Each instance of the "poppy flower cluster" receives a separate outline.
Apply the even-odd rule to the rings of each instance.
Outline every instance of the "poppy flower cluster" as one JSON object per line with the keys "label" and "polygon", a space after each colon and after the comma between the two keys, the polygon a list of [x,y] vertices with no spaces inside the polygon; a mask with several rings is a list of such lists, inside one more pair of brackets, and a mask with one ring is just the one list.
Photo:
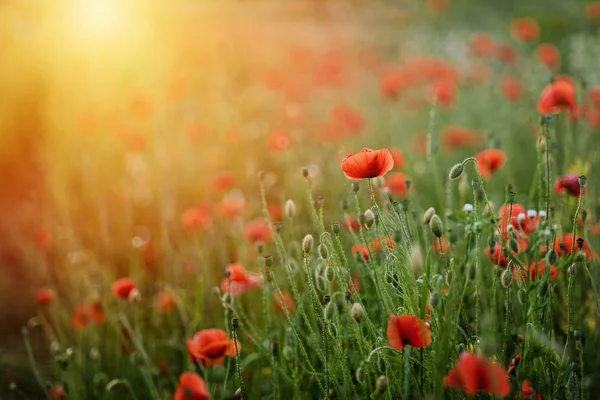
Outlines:
{"label": "poppy flower cluster", "polygon": [[[545,276],[547,264],[544,260],[540,260],[531,264],[529,268],[529,275],[524,269],[519,275],[519,271],[517,267],[513,268],[513,275],[515,280],[520,280],[524,282],[537,280],[541,279]],[[550,280],[555,280],[558,278],[559,272],[558,268],[553,265],[550,268]]]}

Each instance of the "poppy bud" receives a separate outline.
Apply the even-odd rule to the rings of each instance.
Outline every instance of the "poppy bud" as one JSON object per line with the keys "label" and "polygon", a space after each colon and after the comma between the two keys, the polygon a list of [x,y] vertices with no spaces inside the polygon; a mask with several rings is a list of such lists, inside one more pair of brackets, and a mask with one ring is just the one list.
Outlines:
{"label": "poppy bud", "polygon": [[328,249],[326,245],[322,243],[318,247],[318,251],[321,258],[326,259],[324,260],[328,259],[329,255]]}
{"label": "poppy bud", "polygon": [[495,236],[491,236],[488,241],[489,249],[490,249],[490,253],[493,255],[495,251],[496,242],[496,238]]}
{"label": "poppy bud", "polygon": [[513,280],[513,274],[511,270],[509,269],[505,269],[502,274],[501,276],[501,280],[502,284],[505,288],[508,288],[511,284]]}
{"label": "poppy bud", "polygon": [[264,257],[265,266],[270,268],[272,265],[273,261],[273,257],[270,255]]}
{"label": "poppy bud", "polygon": [[355,181],[353,181],[352,184],[352,190],[355,194],[356,193],[359,191],[360,187],[359,182]]}
{"label": "poppy bud", "polygon": [[332,283],[335,279],[335,272],[333,268],[329,267],[328,266],[325,270],[325,280],[326,278],[327,282]]}
{"label": "poppy bud", "polygon": [[554,249],[550,249],[547,254],[547,261],[549,265],[555,265],[558,259],[558,255],[556,251]]}
{"label": "poppy bud", "polygon": [[443,225],[441,220],[438,215],[433,215],[430,221],[429,226],[435,237],[440,238],[442,237],[443,233]]}
{"label": "poppy bud", "polygon": [[516,253],[519,251],[518,244],[517,240],[513,237],[511,237],[511,239],[509,241],[509,246],[511,250],[512,251]]}
{"label": "poppy bud", "polygon": [[429,224],[434,214],[435,216],[435,210],[432,206],[425,211],[425,212],[423,216],[423,220],[424,224]]}
{"label": "poppy bud", "polygon": [[331,296],[329,295],[324,295],[323,299],[323,303],[326,304],[328,304],[331,300]]}
{"label": "poppy bud", "polygon": [[480,186],[480,181],[478,177],[474,177],[472,180],[472,186],[475,191],[479,190]]}
{"label": "poppy bud", "polygon": [[457,163],[459,164],[455,164],[451,169],[449,175],[449,179],[454,180],[459,178],[462,174],[464,170],[464,165],[461,163]]}
{"label": "poppy bud", "polygon": [[441,301],[441,297],[440,297],[439,293],[438,293],[434,291],[433,293],[432,291],[429,297],[429,306],[430,306],[432,310],[436,310],[439,306]]}
{"label": "poppy bud", "polygon": [[231,324],[232,322],[232,326],[233,330],[237,330],[239,326],[239,319],[237,318],[233,318]]}
{"label": "poppy bud", "polygon": [[285,216],[289,219],[292,219],[295,215],[296,211],[296,207],[294,201],[290,199],[288,199],[285,204],[284,207],[284,212]]}
{"label": "poppy bud", "polygon": [[366,375],[364,369],[360,367],[356,370],[355,375],[355,377],[357,381],[359,384],[363,384]]}
{"label": "poppy bud", "polygon": [[302,169],[302,175],[304,178],[308,178],[309,172],[308,168],[304,167]]}
{"label": "poppy bud", "polygon": [[222,300],[222,305],[224,308],[228,308],[233,306],[234,301],[234,297],[230,294],[232,293],[225,293],[222,297],[221,302]]}
{"label": "poppy bud", "polygon": [[216,297],[220,297],[221,295],[221,291],[219,287],[217,286],[216,286],[212,288],[212,294],[216,296]]}
{"label": "poppy bud", "polygon": [[385,376],[381,376],[377,379],[376,386],[376,392],[379,394],[383,394],[387,389],[387,380]]}
{"label": "poppy bud", "polygon": [[540,296],[544,298],[547,294],[548,290],[548,284],[546,280],[543,280],[540,284],[539,288],[539,292]]}
{"label": "poppy bud", "polygon": [[360,323],[364,318],[364,310],[361,304],[359,303],[354,303],[351,308],[351,313],[352,317],[355,321]]}
{"label": "poppy bud", "polygon": [[509,202],[510,204],[514,204],[515,202],[515,198],[516,194],[514,192],[510,192],[509,195]]}
{"label": "poppy bud", "polygon": [[49,350],[52,355],[56,355],[60,350],[60,345],[58,341],[54,340],[50,343],[50,347]]}
{"label": "poppy bud", "polygon": [[334,233],[334,234],[338,235],[340,231],[340,224],[336,222],[332,224],[332,230]]}
{"label": "poppy bud", "polygon": [[234,397],[236,400],[239,399],[243,400],[243,393],[241,389],[242,388],[238,388],[234,394]]}
{"label": "poppy bud", "polygon": [[583,247],[584,243],[584,239],[580,237],[581,238],[577,238],[576,241],[578,248],[580,251]]}
{"label": "poppy bud", "polygon": [[335,304],[330,302],[331,303],[327,303],[324,309],[324,318],[327,320],[331,320],[329,319],[333,318],[335,310]]}
{"label": "poppy bud", "polygon": [[303,248],[303,252],[306,254],[310,253],[312,249],[314,240],[313,239],[312,235],[308,234],[304,237],[302,244]]}
{"label": "poppy bud", "polygon": [[289,346],[284,346],[283,353],[284,358],[288,361],[288,362],[293,360],[294,356],[294,353],[291,347]]}
{"label": "poppy bud", "polygon": [[410,264],[413,270],[416,274],[420,274],[423,270],[424,265],[423,254],[420,246],[416,245],[412,247],[410,257]]}
{"label": "poppy bud", "polygon": [[364,225],[366,225],[368,229],[369,228],[373,225],[375,218],[375,216],[372,210],[371,209],[367,209],[364,214],[364,220],[365,218]]}
{"label": "poppy bud", "polygon": [[259,255],[262,254],[264,248],[264,244],[262,242],[258,242],[256,245],[257,251]]}
{"label": "poppy bud", "polygon": [[272,342],[271,347],[273,356],[276,357],[278,356],[278,347],[279,349],[278,343],[279,342],[276,341]]}
{"label": "poppy bud", "polygon": [[586,185],[587,177],[584,175],[580,175],[578,179],[578,180],[580,187],[584,187]]}

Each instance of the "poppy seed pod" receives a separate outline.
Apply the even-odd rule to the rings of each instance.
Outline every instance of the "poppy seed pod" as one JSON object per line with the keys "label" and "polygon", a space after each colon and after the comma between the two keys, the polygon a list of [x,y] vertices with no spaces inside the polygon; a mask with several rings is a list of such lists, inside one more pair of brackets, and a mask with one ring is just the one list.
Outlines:
{"label": "poppy seed pod", "polygon": [[584,175],[580,175],[578,178],[578,180],[580,187],[584,187],[586,185],[587,177]]}
{"label": "poppy seed pod", "polygon": [[351,314],[353,319],[357,322],[361,322],[364,318],[364,310],[361,304],[359,303],[354,303],[351,308]]}
{"label": "poppy seed pod", "polygon": [[443,225],[441,220],[439,216],[437,215],[433,215],[431,219],[429,224],[430,228],[433,233],[437,238],[441,238],[443,234]]}
{"label": "poppy seed pod", "polygon": [[352,184],[352,190],[355,194],[356,193],[359,191],[360,187],[359,182],[355,181],[353,181]]}
{"label": "poppy seed pod", "polygon": [[387,380],[385,376],[381,376],[377,379],[376,386],[376,392],[379,394],[383,394],[387,389]]}
{"label": "poppy seed pod", "polygon": [[306,254],[310,253],[312,249],[314,241],[312,235],[309,234],[305,236],[302,243],[303,248],[303,252]]}
{"label": "poppy seed pod", "polygon": [[459,178],[462,174],[464,170],[464,165],[461,163],[457,163],[459,164],[455,164],[451,169],[449,173],[449,179],[454,180]]}
{"label": "poppy seed pod", "polygon": [[233,330],[237,330],[239,326],[239,319],[237,318],[233,318],[232,321],[232,326]]}
{"label": "poppy seed pod", "polygon": [[296,208],[294,200],[288,199],[285,204],[284,207],[284,213],[286,217],[286,218],[291,219],[295,216],[296,212]]}
{"label": "poppy seed pod", "polygon": [[366,225],[368,229],[369,228],[373,225],[375,218],[375,216],[372,210],[371,209],[367,209],[364,214],[364,225]]}
{"label": "poppy seed pod", "polygon": [[511,284],[513,280],[513,274],[511,270],[509,269],[505,269],[502,274],[501,276],[501,280],[502,284],[505,288],[508,288]]}
{"label": "poppy seed pod", "polygon": [[318,247],[319,254],[323,259],[327,259],[329,258],[329,254],[328,249],[326,245],[322,243]]}
{"label": "poppy seed pod", "polygon": [[432,206],[425,211],[425,212],[423,216],[423,220],[424,224],[429,224],[431,220],[431,219],[435,214],[435,210]]}

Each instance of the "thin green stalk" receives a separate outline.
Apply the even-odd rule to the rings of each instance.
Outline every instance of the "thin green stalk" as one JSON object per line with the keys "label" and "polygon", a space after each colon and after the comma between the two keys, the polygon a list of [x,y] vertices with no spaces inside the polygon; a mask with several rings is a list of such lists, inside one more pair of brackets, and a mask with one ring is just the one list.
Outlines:
{"label": "thin green stalk", "polygon": [[237,331],[237,323],[235,320],[232,326],[232,337],[234,341],[234,345],[236,354],[236,371],[239,383],[242,396],[242,400],[248,399],[245,392],[244,385],[241,372],[241,363],[239,350],[238,346]]}
{"label": "thin green stalk", "polygon": [[43,382],[36,363],[31,345],[29,339],[29,332],[27,328],[23,326],[22,333],[29,363],[37,383],[43,391],[44,395],[48,400],[50,397]]}

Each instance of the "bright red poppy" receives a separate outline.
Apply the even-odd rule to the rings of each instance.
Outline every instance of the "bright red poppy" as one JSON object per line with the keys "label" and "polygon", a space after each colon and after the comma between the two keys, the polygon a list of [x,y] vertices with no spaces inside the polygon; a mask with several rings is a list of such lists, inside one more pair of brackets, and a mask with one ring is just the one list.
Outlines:
{"label": "bright red poppy", "polygon": [[420,348],[428,347],[432,342],[431,332],[425,321],[413,315],[408,315],[398,316],[393,314],[388,321],[387,330],[387,337],[391,347],[396,350],[402,350],[406,345],[410,345],[411,347]]}
{"label": "bright red poppy", "polygon": [[95,302],[90,305],[83,304],[77,305],[71,319],[71,323],[74,330],[77,331],[81,330],[88,326],[90,322],[95,322],[98,324],[102,324],[106,321],[106,317],[102,306],[100,302]]}
{"label": "bright red poppy", "polygon": [[250,273],[239,263],[227,265],[226,270],[227,277],[222,279],[221,286],[221,290],[225,293],[229,292],[234,296],[240,295],[253,288],[260,287],[262,283],[259,275]]}
{"label": "bright red poppy", "polygon": [[361,227],[360,221],[356,218],[352,216],[349,215],[345,217],[343,222],[343,226],[346,231],[353,232],[359,232]]}
{"label": "bright red poppy", "polygon": [[169,314],[175,309],[176,305],[175,298],[171,292],[166,290],[159,292],[156,296],[156,305],[157,309],[160,314]]}
{"label": "bright red poppy", "polygon": [[488,179],[505,164],[507,156],[503,151],[496,149],[489,149],[480,152],[475,156],[482,176],[484,179]]}
{"label": "bright red poppy", "polygon": [[293,298],[289,292],[285,290],[280,290],[283,297],[283,301],[279,293],[274,293],[274,301],[275,307],[278,312],[281,316],[285,318],[284,303],[287,308],[291,316],[295,314],[295,304]]}
{"label": "bright red poppy", "polygon": [[405,166],[405,158],[404,154],[402,150],[398,148],[389,148],[389,150],[392,156],[394,163],[394,169],[403,169]]}
{"label": "bright red poppy", "polygon": [[254,220],[246,225],[244,229],[244,235],[247,241],[254,244],[259,243],[269,243],[272,239],[272,233],[270,225],[266,221],[262,220]]}
{"label": "bright red poppy", "polygon": [[457,364],[449,373],[444,381],[444,385],[452,388],[464,390],[467,395],[474,396],[479,392],[483,392],[500,397],[505,397],[509,395],[511,388],[509,378],[507,372],[499,365],[488,359],[467,351],[462,353]]}
{"label": "bright red poppy", "polygon": [[510,101],[517,101],[521,99],[523,94],[523,88],[521,82],[515,77],[506,75],[501,78],[500,85],[502,94]]}
{"label": "bright red poppy", "polygon": [[385,190],[389,191],[392,195],[400,197],[406,197],[410,189],[407,187],[406,182],[412,179],[403,173],[397,172],[389,175],[386,179],[384,187]]}
{"label": "bright red poppy", "polygon": [[[273,204],[269,204],[268,209],[271,220],[276,222],[278,221],[282,221],[283,217],[283,207],[280,203],[277,203]],[[310,174],[309,175],[308,179],[311,179]]]}
{"label": "bright red poppy", "polygon": [[127,300],[133,290],[137,289],[136,283],[130,278],[124,277],[126,278],[121,278],[115,281],[112,285],[112,291],[115,296],[119,298]]}
{"label": "bright red poppy", "polygon": [[578,118],[580,114],[579,108],[576,102],[575,84],[572,78],[563,76],[555,78],[553,82],[546,86],[543,90],[537,103],[538,112],[542,114],[556,114],[563,110],[568,110],[572,114],[574,118]]}
{"label": "bright red poppy", "polygon": [[[349,281],[347,286],[348,292],[349,292],[354,295],[361,292],[362,286],[360,277],[358,274],[354,274],[351,279],[352,279],[352,284]],[[353,283],[354,287],[352,286]]]}
{"label": "bright red poppy", "polygon": [[[236,357],[235,343],[234,340],[229,338],[228,334],[224,330],[218,329],[207,329],[197,332],[192,339],[187,339],[187,347],[190,357],[195,361],[200,360],[204,366],[213,366],[223,364],[225,356]],[[238,341],[237,346],[239,351],[241,351],[241,345]]]}
{"label": "bright red poppy", "polygon": [[227,172],[223,172],[216,176],[213,180],[213,185],[216,190],[224,192],[232,189],[235,185],[235,178],[232,174]]}
{"label": "bright red poppy", "polygon": [[36,299],[39,305],[46,305],[51,303],[55,301],[56,297],[55,293],[52,289],[48,288],[42,288],[37,291],[36,295]]}
{"label": "bright red poppy", "polygon": [[387,247],[390,251],[396,248],[396,244],[391,238],[387,237],[383,238],[376,238],[371,241],[370,246],[370,247],[374,253],[379,253],[383,250],[383,246]]}
{"label": "bright red poppy", "polygon": [[366,261],[368,261],[370,256],[370,251],[368,247],[366,245],[362,244],[354,244],[352,247],[352,252],[353,256],[358,257],[360,257]]}
{"label": "bright red poppy", "polygon": [[485,33],[477,32],[472,34],[469,40],[469,45],[471,50],[473,54],[480,56],[489,57],[493,56],[495,51],[495,44],[493,38],[489,35]]}
{"label": "bright red poppy", "polygon": [[[572,254],[571,250],[573,247],[576,254],[579,250],[577,243],[575,238],[575,245],[574,242],[574,238],[572,233],[567,233],[557,238],[555,242],[555,250],[559,256],[566,256]],[[585,253],[586,257],[590,259],[595,259],[599,256],[591,250],[586,241],[584,241],[583,246],[581,250]]]}
{"label": "bright red poppy", "polygon": [[270,134],[267,140],[268,148],[274,151],[280,151],[288,149],[292,143],[292,135],[287,131],[277,131]]}
{"label": "bright red poppy", "polygon": [[368,148],[364,148],[358,153],[349,155],[342,161],[341,166],[345,176],[349,179],[354,180],[358,180],[370,178],[375,178],[383,176],[394,167],[394,161],[391,153],[388,149],[374,150]]}
{"label": "bright red poppy", "polygon": [[510,25],[510,29],[512,36],[516,39],[520,41],[527,42],[539,40],[540,32],[539,24],[534,19],[530,18],[523,18],[512,21]]}
{"label": "bright red poppy", "polygon": [[548,68],[552,70],[559,70],[561,63],[561,59],[560,54],[558,50],[555,45],[548,43],[543,43],[538,46],[535,51],[536,55],[540,62]]}
{"label": "bright red poppy", "polygon": [[[527,216],[527,211],[521,204],[515,203],[511,205],[513,206],[503,204],[499,209],[498,214],[500,221],[500,227],[503,232],[505,232],[505,238],[506,236],[507,228],[509,224],[513,226],[517,230],[523,227],[520,222],[524,220],[518,216],[520,215]],[[526,231],[525,233],[527,234],[530,232]]]}
{"label": "bright red poppy", "polygon": [[[579,176],[575,174],[565,174],[567,175],[557,177],[554,188],[555,192],[561,194],[568,194],[578,198],[581,193],[581,187],[579,183]],[[585,194],[585,187],[583,187],[583,194]]]}
{"label": "bright red poppy", "polygon": [[[534,390],[529,381],[525,380],[524,380],[521,387],[521,398],[524,399],[531,399],[534,393]],[[537,400],[542,400],[542,394],[538,392],[536,396],[535,396]]]}
{"label": "bright red poppy", "polygon": [[209,205],[205,204],[200,204],[186,210],[182,215],[182,225],[185,230],[189,232],[198,231],[202,231],[207,229],[211,226],[212,222],[211,209]]}
{"label": "bright red poppy", "polygon": [[183,372],[179,378],[179,385],[174,395],[174,400],[211,400],[211,397],[205,382],[199,375],[193,372]]}
{"label": "bright red poppy", "polygon": [[[445,254],[449,252],[450,248],[450,244],[448,240],[444,235],[440,240],[439,241],[436,237],[433,241],[433,248],[436,254],[441,254],[442,251]],[[440,241],[441,239],[441,249],[440,246]]]}

